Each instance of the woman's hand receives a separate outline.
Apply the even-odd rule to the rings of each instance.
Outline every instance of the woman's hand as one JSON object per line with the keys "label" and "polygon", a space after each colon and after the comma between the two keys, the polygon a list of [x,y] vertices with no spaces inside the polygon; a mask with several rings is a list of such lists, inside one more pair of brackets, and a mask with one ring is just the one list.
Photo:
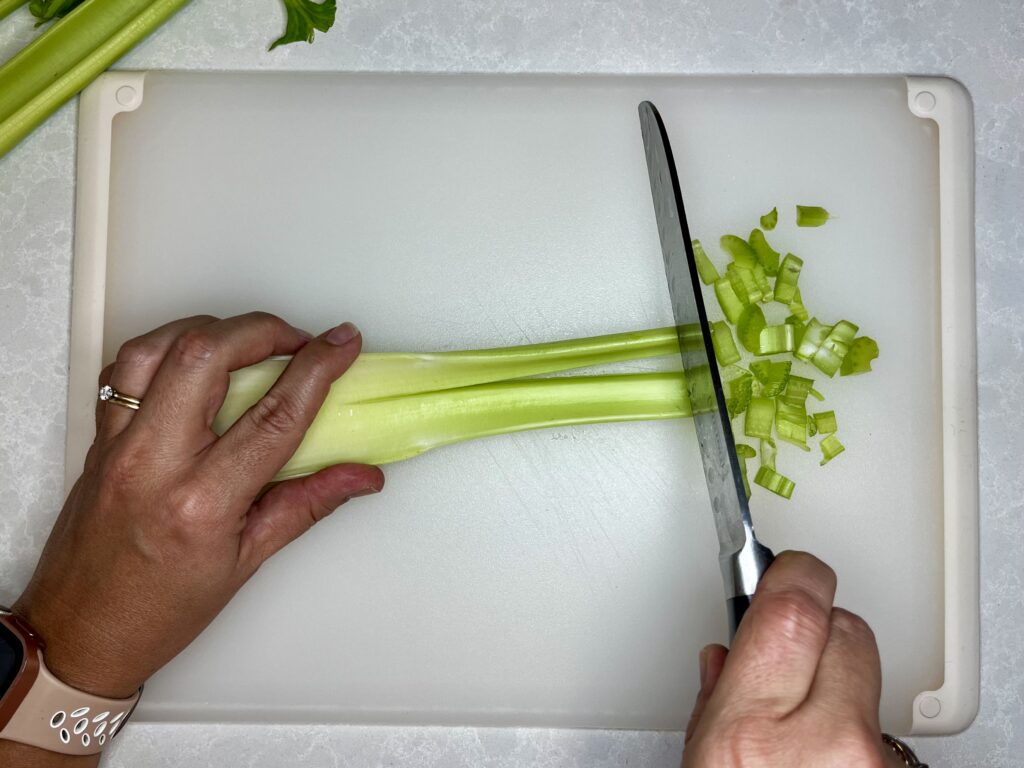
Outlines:
{"label": "woman's hand", "polygon": [[683,768],[778,768],[782,766],[814,766],[818,768],[878,768],[903,765],[882,742],[878,716],[881,685],[880,661],[874,635],[863,619],[833,605],[837,577],[829,567],[809,554],[789,552],[781,554],[767,571],[737,633],[731,652],[720,646],[707,646],[701,653],[701,689],[687,730]]}
{"label": "woman's hand", "polygon": [[[46,642],[46,663],[56,676],[71,685],[98,695],[120,698],[132,695],[148,677],[180,652],[203,630],[262,563],[349,498],[381,490],[384,480],[379,468],[360,465],[335,465],[308,477],[284,482],[259,495],[297,447],[335,379],[343,374],[360,353],[361,338],[354,326],[346,323],[314,339],[270,314],[256,313],[222,320],[206,316],[176,321],[125,344],[100,379],[121,392],[143,399],[139,412],[101,401],[97,409],[97,437],[87,456],[84,469],[54,527],[31,582],[13,609],[31,623]],[[226,395],[230,371],[261,361],[271,355],[294,355],[292,362],[268,394],[219,439],[210,426]]]}

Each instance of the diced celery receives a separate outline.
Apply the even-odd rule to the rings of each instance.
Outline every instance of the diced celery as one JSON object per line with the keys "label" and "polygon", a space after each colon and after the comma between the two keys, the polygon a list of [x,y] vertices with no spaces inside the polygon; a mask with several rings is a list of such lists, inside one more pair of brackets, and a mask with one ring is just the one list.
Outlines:
{"label": "diced celery", "polygon": [[740,360],[741,356],[735,345],[731,330],[725,321],[717,321],[710,324],[712,340],[716,358],[720,366],[727,366]]}
{"label": "diced celery", "polygon": [[834,411],[827,411],[813,415],[813,421],[816,427],[816,431],[823,434],[829,434],[837,432],[837,421]]}
{"label": "diced celery", "polygon": [[759,340],[759,355],[768,355],[794,351],[795,346],[794,326],[789,324],[766,326],[761,330]]}
{"label": "diced celery", "polygon": [[752,398],[753,378],[750,373],[746,373],[725,383],[728,390],[727,404],[730,420],[735,418],[746,411]]}
{"label": "diced celery", "polygon": [[872,371],[871,362],[879,356],[878,344],[871,337],[859,337],[854,339],[846,356],[840,368],[840,375],[844,376],[861,374]]}
{"label": "diced celery", "polygon": [[796,295],[798,281],[803,264],[803,260],[789,252],[784,258],[778,272],[774,289],[774,300],[787,305],[791,303]]}
{"label": "diced celery", "polygon": [[823,466],[829,462],[845,450],[845,448],[836,437],[833,433],[823,439],[820,444],[823,456],[820,466]]}
{"label": "diced celery", "polygon": [[757,256],[746,240],[735,235],[727,234],[720,239],[720,244],[723,250],[729,253],[735,263],[748,269],[752,269],[754,265],[758,263]]}
{"label": "diced celery", "polygon": [[796,205],[796,222],[798,227],[817,227],[821,226],[829,220],[830,216],[829,212],[824,208],[817,206],[806,206]]}
{"label": "diced celery", "polygon": [[764,439],[771,439],[771,435],[776,405],[776,400],[769,398],[752,398],[746,411],[744,427],[744,434],[749,437]]}
{"label": "diced celery", "polygon": [[788,384],[792,365],[791,361],[776,361],[760,360],[750,364],[750,371],[762,387],[759,396],[764,397],[775,397],[785,390]]}
{"label": "diced celery", "polygon": [[773,209],[768,213],[760,217],[760,223],[762,228],[767,231],[771,231],[776,227],[778,219],[778,214],[777,207],[773,207]]}
{"label": "diced celery", "polygon": [[762,465],[756,474],[754,482],[760,486],[786,499],[790,499],[795,488],[795,483],[769,467]]}
{"label": "diced celery", "polygon": [[782,440],[792,443],[805,450],[810,450],[806,443],[807,437],[807,414],[804,404],[795,404],[781,397],[776,398],[777,402],[775,416],[775,427],[777,436]]}
{"label": "diced celery", "polygon": [[749,244],[756,255],[760,264],[769,276],[775,276],[778,272],[780,260],[780,253],[771,248],[768,243],[763,232],[759,229],[754,228],[751,233],[749,239]]}
{"label": "diced celery", "polygon": [[736,447],[736,453],[740,467],[742,479],[746,496],[749,500],[751,492],[748,477],[747,464],[747,460],[756,457],[756,452],[751,446],[737,442]]}
{"label": "diced celery", "polygon": [[692,244],[698,274],[703,284],[708,285],[714,284],[720,277],[717,269],[708,256],[700,241],[693,239]]}
{"label": "diced celery", "polygon": [[728,321],[735,325],[738,321],[745,306],[744,302],[740,300],[733,288],[731,282],[728,278],[723,278],[715,282],[714,287],[716,296],[724,314]]}
{"label": "diced celery", "polygon": [[760,335],[762,330],[766,325],[766,320],[761,307],[755,304],[751,304],[743,309],[736,323],[737,336],[740,342],[749,352],[757,355],[760,351]]}

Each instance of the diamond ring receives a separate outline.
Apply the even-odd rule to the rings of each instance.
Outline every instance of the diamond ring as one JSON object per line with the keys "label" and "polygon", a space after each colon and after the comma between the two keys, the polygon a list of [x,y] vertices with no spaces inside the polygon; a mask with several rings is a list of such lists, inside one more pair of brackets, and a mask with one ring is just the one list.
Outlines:
{"label": "diamond ring", "polygon": [[100,401],[108,402],[128,408],[132,410],[139,410],[141,405],[141,400],[137,398],[120,393],[110,385],[104,385],[99,390],[98,396]]}

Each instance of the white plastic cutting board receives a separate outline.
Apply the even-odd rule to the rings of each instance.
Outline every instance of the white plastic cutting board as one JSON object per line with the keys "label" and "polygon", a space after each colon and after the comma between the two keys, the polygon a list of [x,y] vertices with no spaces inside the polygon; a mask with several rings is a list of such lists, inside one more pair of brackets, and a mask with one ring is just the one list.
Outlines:
{"label": "white plastic cutting board", "polygon": [[[774,205],[781,223],[769,241],[806,259],[801,285],[812,313],[856,321],[883,349],[873,375],[821,383],[848,451],[824,469],[817,455],[782,446],[778,462],[798,485],[788,504],[757,489],[752,504],[758,534],[773,549],[808,548],[839,572],[839,603],[865,616],[877,631],[884,667],[883,725],[900,733],[939,703],[931,730],[956,727],[972,712],[970,685],[933,696],[968,649],[950,647],[950,570],[948,481],[943,472],[943,375],[941,356],[939,139],[936,124],[910,113],[905,78],[800,79],[120,73],[97,85],[84,102],[74,349],[72,406],[92,409],[91,377],[124,340],[171,319],[203,311],[223,315],[264,308],[314,331],[353,319],[372,350],[438,350],[516,344],[672,324],[635,108],[642,98],[655,100],[670,130],[693,233],[711,247],[724,232],[744,234]],[[495,438],[441,450],[389,468],[385,493],[352,503],[266,565],[206,633],[148,685],[138,716],[150,720],[230,720],[490,724],[677,729],[683,726],[696,689],[698,648],[725,638],[725,616],[714,532],[692,427],[676,422],[559,429]],[[821,230],[794,227],[795,203],[826,205],[837,217]],[[68,474],[77,474],[85,430],[71,430]],[[104,136],[113,117],[108,198],[102,156]]]}

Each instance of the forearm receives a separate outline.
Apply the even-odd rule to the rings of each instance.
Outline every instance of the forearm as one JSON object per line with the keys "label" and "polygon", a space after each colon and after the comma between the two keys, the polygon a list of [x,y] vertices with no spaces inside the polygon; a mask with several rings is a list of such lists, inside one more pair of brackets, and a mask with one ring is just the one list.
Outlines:
{"label": "forearm", "polygon": [[93,768],[99,764],[100,755],[85,756],[72,756],[60,754],[18,743],[0,740],[0,764],[6,768]]}

